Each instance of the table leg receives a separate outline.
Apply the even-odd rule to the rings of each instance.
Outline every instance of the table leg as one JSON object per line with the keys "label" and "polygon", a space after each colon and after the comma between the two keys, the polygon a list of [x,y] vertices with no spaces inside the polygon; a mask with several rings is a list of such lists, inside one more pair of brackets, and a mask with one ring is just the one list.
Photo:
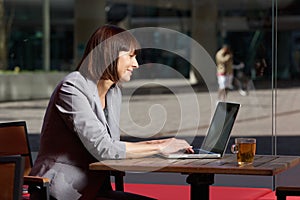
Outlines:
{"label": "table leg", "polygon": [[209,200],[209,186],[214,183],[214,174],[200,174],[194,173],[196,174],[189,174],[186,180],[186,182],[190,184],[191,192],[191,200]]}

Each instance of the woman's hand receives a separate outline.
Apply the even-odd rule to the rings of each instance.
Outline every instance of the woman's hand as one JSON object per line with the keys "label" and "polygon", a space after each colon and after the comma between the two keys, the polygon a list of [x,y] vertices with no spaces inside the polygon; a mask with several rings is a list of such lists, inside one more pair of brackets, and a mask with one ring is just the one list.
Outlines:
{"label": "woman's hand", "polygon": [[194,153],[192,146],[189,145],[185,140],[173,138],[172,138],[167,139],[153,140],[138,142],[125,142],[126,146],[126,158],[137,158],[149,156],[160,153],[163,154],[168,154],[178,152],[178,151],[182,151],[188,153]]}
{"label": "woman's hand", "polygon": [[185,140],[173,138],[169,138],[171,139],[167,139],[156,141],[159,145],[160,149],[160,153],[165,154],[169,154],[174,153],[180,151],[184,151],[187,153],[194,153],[192,146],[189,145]]}

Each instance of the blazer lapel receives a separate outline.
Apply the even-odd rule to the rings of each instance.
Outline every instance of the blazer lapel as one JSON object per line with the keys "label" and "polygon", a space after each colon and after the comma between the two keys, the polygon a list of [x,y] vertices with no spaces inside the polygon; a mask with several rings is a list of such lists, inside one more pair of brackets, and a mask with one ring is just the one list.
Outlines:
{"label": "blazer lapel", "polygon": [[90,103],[93,105],[91,105],[94,112],[98,118],[104,125],[108,126],[107,120],[105,116],[104,111],[103,111],[101,102],[98,94],[97,85],[94,81],[87,79],[88,85],[91,90],[93,98],[92,102]]}

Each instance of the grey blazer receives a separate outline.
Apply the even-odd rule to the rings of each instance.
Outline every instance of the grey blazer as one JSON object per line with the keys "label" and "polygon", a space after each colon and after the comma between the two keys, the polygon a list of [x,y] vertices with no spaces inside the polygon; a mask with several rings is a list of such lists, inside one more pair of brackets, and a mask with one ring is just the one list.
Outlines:
{"label": "grey blazer", "polygon": [[98,160],[107,159],[120,159],[125,158],[125,143],[120,141],[119,123],[121,102],[121,93],[120,88],[116,85],[109,90],[106,97],[108,115],[108,119],[105,117],[98,94],[96,82],[86,78],[79,72],[72,72],[64,78],[54,91],[51,97],[44,119],[41,135],[40,149],[36,160],[30,174],[50,178],[50,194],[58,200],[73,200],[81,198],[86,199],[94,198],[94,196],[99,190],[108,174],[93,174],[88,168],[89,164]]}

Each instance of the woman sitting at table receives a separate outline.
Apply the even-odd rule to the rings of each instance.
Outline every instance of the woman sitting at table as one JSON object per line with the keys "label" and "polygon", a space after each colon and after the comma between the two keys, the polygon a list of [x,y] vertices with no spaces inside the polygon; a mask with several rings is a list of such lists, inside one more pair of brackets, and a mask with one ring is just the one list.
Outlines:
{"label": "woman sitting at table", "polygon": [[[89,164],[104,159],[119,159],[144,157],[159,153],[169,154],[184,149],[192,153],[191,147],[186,141],[173,138],[169,139],[142,141],[144,142],[126,142],[120,141],[119,125],[121,102],[121,92],[118,84],[130,80],[133,70],[139,67],[136,58],[136,50],[140,47],[135,38],[127,31],[112,25],[106,25],[97,29],[88,42],[83,57],[76,70],[65,77],[58,85],[52,95],[45,115],[42,130],[40,148],[37,158],[30,174],[50,178],[50,190],[51,198],[59,200],[92,199],[98,198],[109,199],[150,199],[139,195],[113,191],[110,184],[109,174],[89,171]],[[34,192],[31,199],[35,198]]]}

